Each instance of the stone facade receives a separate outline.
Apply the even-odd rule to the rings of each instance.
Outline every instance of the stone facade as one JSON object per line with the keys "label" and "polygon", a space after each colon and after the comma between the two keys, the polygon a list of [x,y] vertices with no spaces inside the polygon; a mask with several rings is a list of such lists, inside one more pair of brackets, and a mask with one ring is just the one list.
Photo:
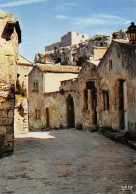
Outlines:
{"label": "stone facade", "polygon": [[[113,41],[107,52],[99,64],[98,73],[99,80],[98,81],[98,96],[99,106],[97,107],[98,121],[98,125],[101,127],[110,127],[115,130],[124,129],[128,130],[131,135],[136,137],[136,130],[135,126],[136,126],[135,122],[136,108],[135,100],[136,96],[136,66],[135,68],[136,60],[135,47],[131,44],[126,41],[122,42]],[[106,99],[102,99],[102,95],[104,95]],[[104,102],[109,103],[104,105]],[[102,104],[102,100],[104,101]]]}
{"label": "stone facade", "polygon": [[134,138],[136,138],[135,117],[136,113],[135,112],[136,109],[135,104],[136,90],[135,81],[136,77],[135,70],[136,72],[135,64],[136,62],[135,47],[134,47],[126,41],[113,41],[106,53],[98,65],[94,64],[94,65],[85,63],[79,74],[78,79],[79,85],[80,103],[80,109],[83,129],[88,130],[93,130],[98,127],[99,128],[109,128],[115,130],[128,130],[129,134]]}
{"label": "stone facade", "polygon": [[1,76],[0,83],[0,156],[6,155],[7,154],[13,152],[14,146],[14,121],[15,89],[16,81],[17,77],[18,49],[18,45],[21,41],[21,32],[18,20],[14,19],[13,15],[2,11],[0,11],[0,46],[1,44],[0,51],[0,78]]}
{"label": "stone facade", "polygon": [[26,89],[26,96],[18,95],[16,93],[16,97],[15,106],[16,106],[15,113],[15,117],[14,132],[15,136],[17,134],[21,134],[28,133],[29,129],[28,124],[28,75],[32,69],[33,68],[33,64],[22,56],[20,54],[18,60],[17,76],[21,86]]}
{"label": "stone facade", "polygon": [[[53,65],[35,64],[35,66],[29,75],[29,127],[31,131],[44,129],[49,126],[49,112],[49,108],[48,104],[46,100],[46,95],[48,98],[48,94],[53,93],[54,96],[60,97],[59,101],[64,97],[60,95],[59,91],[61,90],[60,85],[61,85],[61,81],[74,78],[77,78],[80,67],[73,67],[65,66]],[[50,99],[49,98],[50,106],[55,108],[54,103],[55,105],[55,100],[53,103],[52,99]],[[60,126],[60,124],[57,124],[58,122],[55,123],[56,127]],[[54,113],[53,112],[52,117],[52,118],[56,119],[58,117],[53,117]],[[57,111],[60,111],[60,108],[58,108]],[[59,107],[63,106],[61,105],[61,103]],[[59,104],[59,103],[60,102],[56,103]],[[51,125],[54,126],[54,124]]]}
{"label": "stone facade", "polygon": [[79,33],[73,32],[68,32],[67,34],[62,37],[61,38],[61,47],[71,46],[74,45],[84,42],[89,39],[89,36],[86,34]]}
{"label": "stone facade", "polygon": [[80,118],[78,113],[77,115],[77,111],[79,114],[79,98],[77,98],[77,96],[78,90],[77,92],[78,87],[78,83],[77,79],[72,79],[70,80],[62,81],[61,84],[61,90],[58,92],[48,93],[44,95],[46,114],[46,121],[49,127],[52,128],[66,128],[79,127],[78,125]]}

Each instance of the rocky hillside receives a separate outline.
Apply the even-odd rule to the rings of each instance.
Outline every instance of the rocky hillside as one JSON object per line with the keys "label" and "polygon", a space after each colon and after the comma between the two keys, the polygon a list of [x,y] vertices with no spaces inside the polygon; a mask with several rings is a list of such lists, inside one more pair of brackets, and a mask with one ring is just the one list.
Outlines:
{"label": "rocky hillside", "polygon": [[113,38],[114,39],[127,39],[126,30],[120,30],[118,31],[112,33],[114,34],[110,35],[97,35],[92,38],[85,41],[85,42],[74,45],[70,47],[70,46],[65,47],[61,47],[58,49],[50,51],[43,53],[37,53],[35,56],[34,62],[37,63],[41,63],[45,64],[50,63],[60,63],[63,65],[77,65],[77,61],[79,58],[80,57],[86,58],[88,59],[93,56],[94,52],[94,47],[98,47],[107,48],[110,44]]}

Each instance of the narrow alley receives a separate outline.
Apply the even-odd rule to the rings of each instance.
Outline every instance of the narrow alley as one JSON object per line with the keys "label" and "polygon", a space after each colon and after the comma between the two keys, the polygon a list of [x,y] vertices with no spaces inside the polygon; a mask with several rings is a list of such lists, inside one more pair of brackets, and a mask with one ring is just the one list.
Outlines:
{"label": "narrow alley", "polygon": [[24,136],[23,135],[15,139],[15,151],[13,156],[0,159],[0,193],[3,194],[9,193],[22,194],[92,194],[119,194],[123,193],[122,188],[123,185],[129,185],[134,187],[132,193],[136,193],[136,156],[135,151],[123,145],[114,142],[96,133],[92,133],[70,129],[65,130],[53,130],[49,132],[32,133],[36,136],[32,138]]}

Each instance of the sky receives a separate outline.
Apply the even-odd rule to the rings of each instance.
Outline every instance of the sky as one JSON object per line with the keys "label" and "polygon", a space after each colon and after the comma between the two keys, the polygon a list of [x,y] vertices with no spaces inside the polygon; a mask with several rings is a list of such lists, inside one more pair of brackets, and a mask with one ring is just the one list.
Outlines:
{"label": "sky", "polygon": [[61,36],[65,35],[67,32],[72,31],[80,33],[87,33],[90,38],[98,34],[110,35],[113,32],[122,29],[127,29],[131,22],[136,22],[136,0],[67,0],[6,0],[0,0],[0,9],[9,13],[13,13],[15,18],[18,17],[22,33],[22,42],[19,46],[19,50],[20,54],[32,62],[34,61],[35,54],[39,52],[44,53],[45,51],[45,46],[60,41]]}

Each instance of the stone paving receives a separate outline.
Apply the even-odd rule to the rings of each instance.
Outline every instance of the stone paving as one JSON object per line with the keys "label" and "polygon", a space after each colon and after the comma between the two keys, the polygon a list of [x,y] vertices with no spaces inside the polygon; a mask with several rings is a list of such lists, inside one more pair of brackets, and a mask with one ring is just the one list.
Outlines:
{"label": "stone paving", "polygon": [[42,132],[38,134],[33,134],[23,137],[17,137],[15,141],[15,151],[13,156],[0,159],[0,194],[12,193],[19,194],[122,194],[122,185],[128,185],[133,186],[133,191],[129,193],[136,193],[136,151],[133,150],[123,145],[114,142],[98,134],[70,129],[65,130],[53,130],[50,132]]}

